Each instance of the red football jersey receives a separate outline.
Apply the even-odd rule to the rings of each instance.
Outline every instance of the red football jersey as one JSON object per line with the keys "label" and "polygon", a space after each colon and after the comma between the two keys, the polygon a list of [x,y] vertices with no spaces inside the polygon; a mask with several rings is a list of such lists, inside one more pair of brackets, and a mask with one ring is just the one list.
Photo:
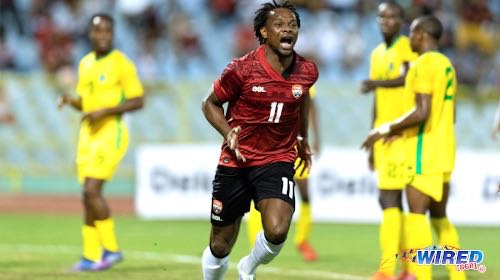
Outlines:
{"label": "red football jersey", "polygon": [[238,59],[234,59],[225,69],[219,79],[215,81],[213,85],[215,94],[221,101],[228,102],[226,118],[231,128],[241,126],[241,131],[238,137],[240,151],[247,161],[245,163],[238,161],[225,142],[223,143],[219,164],[224,166],[235,167],[260,166],[276,162],[294,162],[296,155],[295,147],[300,124],[299,124],[301,105],[304,99],[309,93],[309,89],[316,81],[318,77],[317,67],[313,62],[295,54],[295,61],[287,80],[267,62],[265,52],[266,45],[262,45],[257,49]]}

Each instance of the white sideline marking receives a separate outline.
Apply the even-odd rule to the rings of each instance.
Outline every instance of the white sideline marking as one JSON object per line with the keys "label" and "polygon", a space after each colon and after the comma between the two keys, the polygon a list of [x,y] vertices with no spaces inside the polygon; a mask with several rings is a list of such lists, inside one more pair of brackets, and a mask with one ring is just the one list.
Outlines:
{"label": "white sideline marking", "polygon": [[[365,280],[368,278],[354,275],[333,272],[302,269],[287,269],[272,267],[260,267],[259,271],[271,274],[287,275],[292,276],[303,276],[309,279],[313,277],[325,279],[346,280]],[[81,250],[81,248],[76,246],[62,245],[48,245],[26,244],[0,244],[0,251],[16,251],[21,252],[36,253],[40,252],[47,253],[47,251],[55,253],[72,254],[78,254]],[[176,263],[189,264],[200,264],[202,258],[194,256],[144,251],[128,250],[124,250],[125,258],[157,260],[168,260]],[[236,264],[230,265],[231,269],[236,269]]]}

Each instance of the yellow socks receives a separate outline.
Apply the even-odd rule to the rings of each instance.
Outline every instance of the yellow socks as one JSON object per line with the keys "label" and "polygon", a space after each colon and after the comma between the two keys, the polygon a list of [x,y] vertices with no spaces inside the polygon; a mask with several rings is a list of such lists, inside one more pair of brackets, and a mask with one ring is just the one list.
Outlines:
{"label": "yellow socks", "polygon": [[82,228],[83,251],[83,257],[89,260],[96,262],[100,260],[102,251],[101,245],[99,240],[99,236],[96,228],[88,225],[83,225]]}
{"label": "yellow socks", "polygon": [[257,234],[263,229],[262,225],[261,216],[260,212],[256,210],[254,205],[252,201],[249,214],[247,222],[247,231],[250,248],[253,248],[256,240]]}
{"label": "yellow socks", "polygon": [[300,212],[298,220],[296,224],[296,231],[294,239],[294,241],[296,245],[300,244],[305,241],[309,240],[310,235],[311,231],[312,217],[311,208],[309,203],[302,202],[300,208]]}
{"label": "yellow socks", "polygon": [[381,260],[379,270],[381,272],[388,276],[392,276],[394,275],[397,263],[396,255],[399,251],[400,247],[401,232],[402,224],[402,214],[400,209],[396,207],[384,209],[383,212],[383,217],[381,222],[379,235],[381,254]]}
{"label": "yellow socks", "polygon": [[[424,214],[409,213],[405,221],[405,229],[407,232],[406,236],[407,238],[407,250],[410,249],[416,250],[425,248],[432,245],[432,237],[431,228],[426,215]],[[418,265],[417,263],[409,262],[409,268],[410,272],[414,274],[418,280],[432,280],[432,265]]]}
{"label": "yellow socks", "polygon": [[[438,244],[442,246],[452,246],[455,248],[460,248],[458,234],[453,224],[449,221],[447,217],[441,218],[431,218],[431,222],[432,226],[436,232],[438,237]],[[447,267],[450,276],[450,280],[466,280],[466,275],[464,271],[456,271],[456,267],[453,265],[448,265]]]}
{"label": "yellow socks", "polygon": [[115,252],[119,251],[119,250],[116,238],[113,219],[111,218],[107,218],[109,219],[101,220],[96,220],[95,223],[99,238],[101,242],[103,248],[108,251]]}

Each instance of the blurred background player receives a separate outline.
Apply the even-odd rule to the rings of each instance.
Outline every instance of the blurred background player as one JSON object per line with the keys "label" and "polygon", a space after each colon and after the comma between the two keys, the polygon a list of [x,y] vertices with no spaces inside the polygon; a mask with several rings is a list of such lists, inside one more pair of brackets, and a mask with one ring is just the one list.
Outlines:
{"label": "blurred background player", "polygon": [[[369,80],[362,81],[361,88],[362,93],[374,92],[373,122],[372,127],[376,128],[389,121],[395,120],[405,112],[405,107],[400,105],[405,101],[404,86],[404,81],[409,68],[409,63],[417,58],[417,54],[412,52],[408,37],[399,33],[404,22],[404,9],[395,2],[390,1],[381,3],[378,7],[378,23],[383,36],[384,42],[379,44],[372,52],[370,62],[370,69]],[[377,141],[369,152],[369,161],[370,169],[377,171],[379,194],[379,202],[383,212],[379,235],[381,255],[379,270],[370,279],[393,279],[397,262],[395,255],[399,252],[403,234],[402,192],[407,182],[406,173],[404,140],[400,138],[390,142]]]}
{"label": "blurred background player", "polygon": [[[312,223],[312,215],[309,194],[309,172],[311,171],[305,169],[304,162],[299,157],[295,162],[295,171],[294,180],[299,188],[301,202],[299,216],[296,225],[296,230],[294,239],[294,243],[297,249],[300,253],[305,261],[315,261],[318,257],[316,250],[314,248],[309,241],[310,239]],[[313,152],[318,158],[320,151],[320,140],[318,120],[317,107],[314,100],[316,91],[314,86],[310,90],[311,101],[310,112],[310,118],[313,137]],[[254,246],[257,235],[262,229],[262,222],[260,212],[256,210],[253,203],[252,203],[248,217],[247,224],[247,230],[250,247]]]}
{"label": "blurred background player", "polygon": [[134,64],[120,51],[113,49],[113,34],[114,22],[111,16],[104,14],[97,14],[91,17],[89,28],[89,37],[93,50],[80,60],[77,89],[78,97],[74,97],[66,95],[61,96],[58,101],[59,109],[67,104],[83,113],[79,137],[77,157],[78,179],[83,185],[84,224],[82,228],[83,246],[83,252],[81,260],[71,269],[75,271],[90,271],[107,269],[117,262],[121,261],[123,257],[116,240],[114,223],[107,203],[102,194],[102,190],[105,182],[111,179],[119,163],[127,151],[128,145],[128,130],[123,118],[124,113],[142,108],[144,102],[143,97],[143,88],[136,73]]}
{"label": "blurred background player", "polygon": [[[405,84],[405,93],[415,97],[414,103],[410,103],[414,108],[403,115],[397,120],[383,124],[370,132],[362,146],[368,148],[372,147],[374,142],[382,138],[404,132],[408,157],[415,165],[410,167],[413,171],[413,177],[406,188],[409,209],[409,213],[405,221],[406,249],[411,249],[423,248],[432,245],[432,232],[426,215],[429,211],[439,239],[439,244],[459,247],[458,236],[454,226],[446,218],[445,213],[450,180],[455,158],[455,134],[454,129],[455,107],[455,97],[457,86],[455,71],[449,59],[438,51],[438,42],[443,30],[441,22],[433,16],[423,16],[413,21],[410,28],[410,42],[412,50],[417,52],[419,56],[408,72]],[[432,279],[432,267],[409,262],[410,275],[419,280]],[[466,279],[465,273],[456,271],[453,266],[448,266],[450,279]]]}
{"label": "blurred background player", "polygon": [[[304,169],[309,169],[311,164],[311,153],[308,142],[309,109],[310,103],[309,90],[319,77],[316,64],[296,54],[293,47],[297,41],[300,25],[300,18],[294,7],[288,1],[278,4],[274,1],[262,5],[255,15],[254,22],[254,30],[260,44],[259,48],[238,59],[233,60],[226,68],[220,78],[216,80],[202,106],[203,113],[212,126],[225,138],[213,184],[210,241],[203,253],[202,262],[204,280],[223,279],[228,266],[228,259],[238,235],[242,217],[248,211],[252,200],[262,215],[263,231],[259,232],[250,254],[244,257],[238,262],[237,269],[241,280],[254,280],[258,265],[270,263],[280,252],[287,237],[295,206],[293,175],[295,171],[293,164],[298,154],[305,163]],[[225,101],[229,103],[225,116],[223,105]]]}

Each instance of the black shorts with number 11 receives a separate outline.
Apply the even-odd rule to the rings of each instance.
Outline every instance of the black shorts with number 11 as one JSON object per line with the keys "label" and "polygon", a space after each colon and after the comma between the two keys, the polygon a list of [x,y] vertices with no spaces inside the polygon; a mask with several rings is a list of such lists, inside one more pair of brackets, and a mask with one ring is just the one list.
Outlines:
{"label": "black shorts with number 11", "polygon": [[211,223],[218,226],[223,226],[232,224],[241,216],[250,210],[250,203],[253,198],[255,205],[261,200],[268,198],[278,198],[287,202],[295,209],[295,196],[293,176],[295,172],[293,163],[278,162],[262,166],[241,168],[218,166],[213,183],[211,219]]}

